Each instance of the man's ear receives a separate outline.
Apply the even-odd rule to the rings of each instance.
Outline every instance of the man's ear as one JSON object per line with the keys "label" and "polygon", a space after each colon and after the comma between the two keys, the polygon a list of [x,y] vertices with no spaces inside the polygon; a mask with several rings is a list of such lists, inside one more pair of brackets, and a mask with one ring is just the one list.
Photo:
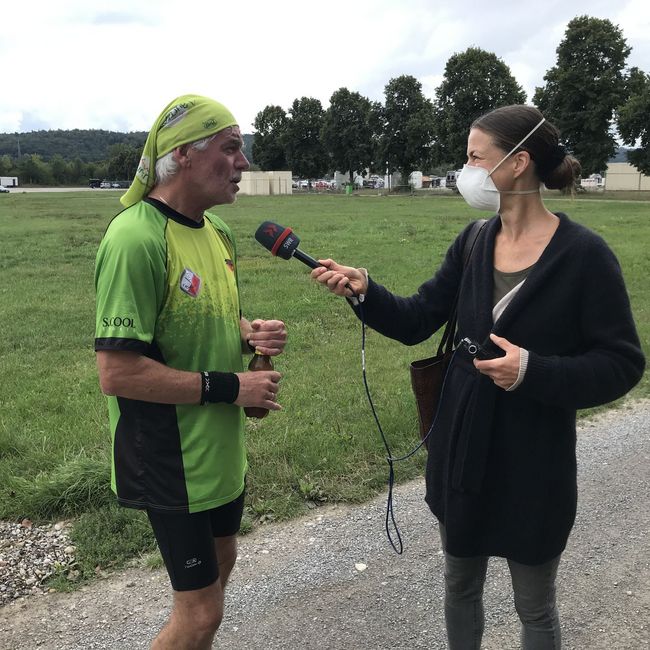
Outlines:
{"label": "man's ear", "polygon": [[185,144],[173,150],[173,154],[174,160],[179,164],[181,168],[188,168],[191,164],[191,158],[190,153],[191,149],[190,144]]}

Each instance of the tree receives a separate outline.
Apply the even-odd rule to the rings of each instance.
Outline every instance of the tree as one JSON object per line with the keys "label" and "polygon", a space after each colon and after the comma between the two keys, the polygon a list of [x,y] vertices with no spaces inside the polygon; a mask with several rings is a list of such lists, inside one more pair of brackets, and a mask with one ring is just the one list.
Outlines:
{"label": "tree", "polygon": [[289,111],[290,118],[286,128],[286,155],[288,164],[294,173],[304,178],[312,179],[323,175],[328,170],[328,159],[321,138],[324,113],[321,102],[314,98],[303,97],[299,99],[295,99]]}
{"label": "tree", "polygon": [[255,116],[254,125],[255,130],[252,149],[252,157],[262,170],[287,170],[288,166],[285,151],[285,137],[288,118],[284,110],[279,106],[268,105]]}
{"label": "tree", "polygon": [[508,66],[494,54],[478,48],[470,48],[463,52],[455,54],[448,60],[445,68],[444,79],[436,91],[435,131],[436,141],[433,152],[432,163],[436,165],[449,164],[455,169],[461,166],[466,159],[467,137],[472,122],[481,115],[496,107],[525,103],[526,95],[523,89],[512,75]]}
{"label": "tree", "polygon": [[378,149],[378,156],[389,172],[399,170],[403,178],[407,178],[412,171],[428,164],[433,136],[433,104],[423,96],[421,83],[408,74],[389,80],[385,88],[385,103],[381,116],[382,126]]}
{"label": "tree", "polygon": [[26,155],[22,156],[18,163],[18,174],[23,184],[51,185],[52,179],[49,166],[43,161],[39,155]]}
{"label": "tree", "polygon": [[384,107],[380,102],[372,101],[369,117],[369,125],[372,136],[371,151],[372,160],[370,166],[370,170],[375,173],[385,174],[386,168],[386,162],[383,150],[385,122]]}
{"label": "tree", "polygon": [[56,185],[61,185],[69,181],[68,168],[66,162],[60,154],[55,154],[50,161],[49,164],[53,180]]}
{"label": "tree", "polygon": [[617,144],[611,129],[615,109],[624,102],[626,93],[625,64],[630,51],[620,29],[608,20],[581,16],[569,21],[564,39],[557,48],[557,64],[544,75],[545,86],[536,88],[533,102],[546,116],[558,126],[569,149],[580,161],[585,175],[604,171],[608,158],[614,154]]}
{"label": "tree", "polygon": [[[104,178],[108,177],[107,163],[84,163],[78,156],[72,160],[68,162],[68,175],[70,182],[74,183],[87,184],[89,178],[93,177],[100,178]],[[98,168],[100,171],[96,172]]]}
{"label": "tree", "polygon": [[637,68],[631,68],[627,81],[628,91],[628,99],[618,110],[617,119],[618,129],[624,143],[633,146],[640,143],[640,147],[628,152],[628,160],[642,173],[650,176],[650,76]]}
{"label": "tree", "polygon": [[354,172],[361,172],[372,165],[373,154],[372,103],[357,92],[351,92],[346,88],[341,88],[332,94],[329,107],[324,115],[322,131],[322,140],[329,155],[334,168],[343,172],[348,171],[351,184],[354,180]]}
{"label": "tree", "polygon": [[14,176],[15,165],[13,160],[10,155],[4,154],[6,155],[0,155],[0,176]]}
{"label": "tree", "polygon": [[109,177],[107,162],[95,163],[90,163],[86,166],[78,159],[77,159],[71,163],[71,175],[76,179],[75,182],[82,182],[86,184],[89,178],[94,178],[105,179]]}
{"label": "tree", "polygon": [[134,176],[141,157],[141,148],[123,143],[112,145],[109,152],[108,167],[108,174],[114,179],[130,179]]}

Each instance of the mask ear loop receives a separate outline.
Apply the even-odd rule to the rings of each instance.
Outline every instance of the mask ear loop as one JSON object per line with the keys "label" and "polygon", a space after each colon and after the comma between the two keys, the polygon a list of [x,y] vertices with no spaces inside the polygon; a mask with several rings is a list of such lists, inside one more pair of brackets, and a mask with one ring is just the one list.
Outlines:
{"label": "mask ear loop", "polygon": [[489,173],[488,176],[490,176],[500,165],[522,145],[545,121],[544,116],[539,123],[517,144],[505,155]]}

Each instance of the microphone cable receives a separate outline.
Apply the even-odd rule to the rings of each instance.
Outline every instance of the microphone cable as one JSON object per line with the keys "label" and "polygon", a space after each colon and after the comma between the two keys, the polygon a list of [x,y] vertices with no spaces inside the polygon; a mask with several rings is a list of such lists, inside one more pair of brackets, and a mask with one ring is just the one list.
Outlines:
{"label": "microphone cable", "polygon": [[[428,431],[417,446],[402,456],[394,457],[376,411],[367,380],[365,352],[366,336],[366,326],[363,302],[359,301],[358,306],[361,323],[361,361],[363,382],[368,402],[387,454],[385,459],[389,467],[388,490],[385,521],[385,529],[387,537],[394,551],[400,556],[403,552],[403,542],[395,516],[394,510],[393,495],[395,476],[395,463],[407,460],[420,450],[426,442],[435,426],[443,397],[448,373],[456,353],[456,349],[453,352],[443,380],[437,409],[431,425]],[[397,546],[391,533],[391,523],[396,535]]]}

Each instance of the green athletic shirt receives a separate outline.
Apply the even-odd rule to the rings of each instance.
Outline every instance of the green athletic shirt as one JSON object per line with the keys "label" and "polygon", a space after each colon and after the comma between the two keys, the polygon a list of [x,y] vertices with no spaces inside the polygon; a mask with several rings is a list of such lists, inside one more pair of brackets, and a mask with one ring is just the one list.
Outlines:
{"label": "green athletic shirt", "polygon": [[[240,311],[234,241],[228,227],[218,218],[207,213],[200,224],[187,218],[158,201],[146,199],[118,214],[110,223],[97,252],[95,279],[97,299],[95,350],[133,350],[173,368],[191,371],[241,372],[243,368],[239,323]],[[244,488],[246,465],[243,410],[234,404],[170,405],[110,396],[108,400],[112,440],[112,488],[122,505],[162,512],[197,512],[220,506],[237,498]]]}

